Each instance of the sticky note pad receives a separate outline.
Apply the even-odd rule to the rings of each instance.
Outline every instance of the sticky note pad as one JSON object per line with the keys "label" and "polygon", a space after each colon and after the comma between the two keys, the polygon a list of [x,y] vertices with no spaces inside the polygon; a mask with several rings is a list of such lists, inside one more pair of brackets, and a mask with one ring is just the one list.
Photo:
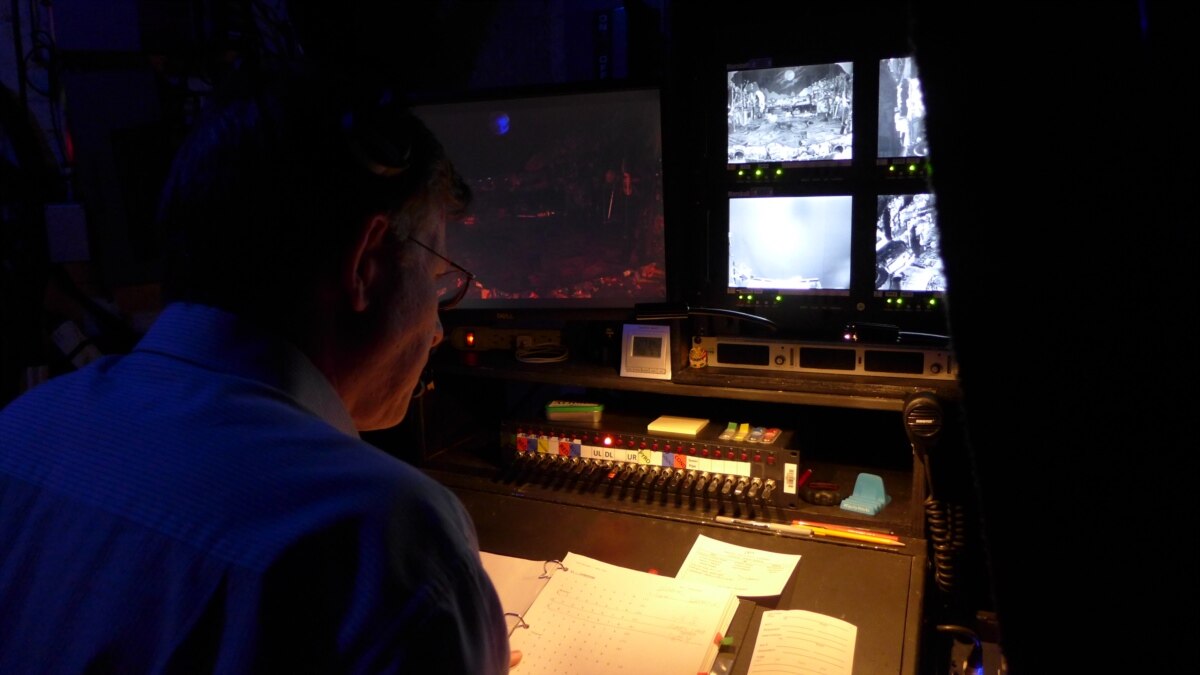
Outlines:
{"label": "sticky note pad", "polygon": [[661,416],[648,424],[647,428],[648,432],[679,434],[693,437],[709,423],[708,419],[668,416]]}

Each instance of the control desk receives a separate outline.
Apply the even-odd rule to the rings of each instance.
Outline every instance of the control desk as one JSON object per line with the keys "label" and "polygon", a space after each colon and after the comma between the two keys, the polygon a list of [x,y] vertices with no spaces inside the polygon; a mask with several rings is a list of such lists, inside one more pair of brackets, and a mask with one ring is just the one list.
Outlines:
{"label": "control desk", "polygon": [[[475,521],[482,550],[527,559],[562,559],[569,551],[621,566],[675,576],[699,535],[742,546],[801,556],[795,571],[779,597],[743,598],[729,631],[733,650],[725,656],[729,674],[747,673],[762,613],[774,609],[805,609],[841,619],[857,626],[854,673],[920,673],[929,567],[924,521],[925,475],[905,435],[901,419],[905,398],[930,388],[927,382],[803,376],[766,390],[741,385],[765,382],[761,375],[743,381],[737,371],[706,373],[720,384],[677,378],[673,382],[623,378],[607,367],[565,363],[538,365],[507,363],[502,357],[463,365],[445,356],[434,365],[434,383],[414,403],[406,439],[381,438],[380,447],[420,447],[420,455],[407,457],[457,494]],[[861,472],[880,476],[890,500],[874,515],[856,513],[805,494],[799,477],[810,471],[806,479],[836,486],[847,497]],[[903,545],[796,535],[716,520],[719,515],[772,524],[808,520],[894,533]],[[547,420],[544,406],[552,400],[602,402],[605,412],[594,421]],[[710,420],[695,436],[649,432],[647,423],[663,413]],[[773,443],[739,441],[719,436],[731,421],[780,430]],[[940,382],[931,390],[944,397],[952,383]]]}

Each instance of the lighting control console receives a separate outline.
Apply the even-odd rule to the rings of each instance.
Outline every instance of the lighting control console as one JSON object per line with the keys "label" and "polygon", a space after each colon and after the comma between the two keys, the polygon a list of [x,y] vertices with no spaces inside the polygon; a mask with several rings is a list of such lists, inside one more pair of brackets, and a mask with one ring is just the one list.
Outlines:
{"label": "lighting control console", "polygon": [[797,506],[798,451],[787,448],[793,433],[782,430],[772,443],[721,440],[723,428],[710,423],[694,437],[647,433],[645,423],[571,423],[536,421],[532,422],[507,422],[502,425],[501,440],[511,479],[524,483],[572,483],[578,491],[611,498],[630,498],[696,510],[752,512],[780,517]]}

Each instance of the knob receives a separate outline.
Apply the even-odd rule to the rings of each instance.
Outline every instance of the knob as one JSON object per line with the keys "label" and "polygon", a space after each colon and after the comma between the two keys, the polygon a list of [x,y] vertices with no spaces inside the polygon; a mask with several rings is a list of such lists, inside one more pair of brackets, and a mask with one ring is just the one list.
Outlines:
{"label": "knob", "polygon": [[759,492],[762,487],[762,481],[758,478],[753,478],[749,487],[747,494],[747,499],[753,500],[757,498]]}
{"label": "knob", "polygon": [[738,480],[734,489],[734,496],[739,497],[743,495],[748,485],[748,481],[744,478]]}
{"label": "knob", "polygon": [[766,479],[763,489],[762,494],[762,500],[769,500],[771,497],[776,486],[776,482],[772,479]]}

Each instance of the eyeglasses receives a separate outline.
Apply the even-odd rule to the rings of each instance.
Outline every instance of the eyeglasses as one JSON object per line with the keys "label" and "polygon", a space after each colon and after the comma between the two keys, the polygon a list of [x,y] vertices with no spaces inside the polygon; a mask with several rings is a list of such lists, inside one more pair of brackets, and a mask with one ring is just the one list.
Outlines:
{"label": "eyeglasses", "polygon": [[475,275],[462,266],[446,257],[429,246],[414,238],[410,235],[407,240],[428,251],[454,268],[437,276],[438,311],[444,311],[453,308],[464,298],[470,288],[471,282],[475,279]]}

